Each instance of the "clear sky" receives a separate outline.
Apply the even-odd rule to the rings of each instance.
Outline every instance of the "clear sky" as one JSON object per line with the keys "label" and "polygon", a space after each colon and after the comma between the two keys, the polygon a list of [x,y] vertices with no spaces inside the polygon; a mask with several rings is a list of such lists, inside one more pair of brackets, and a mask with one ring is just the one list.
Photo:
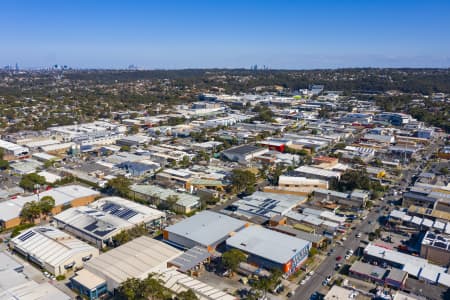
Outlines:
{"label": "clear sky", "polygon": [[208,1],[192,0],[124,0],[120,1],[110,0],[0,0],[0,66],[13,65],[17,62],[21,67],[43,67],[57,64],[85,68],[125,68],[130,64],[149,69],[248,67],[255,64],[276,68],[299,69],[372,66],[377,67],[450,67],[450,0],[313,0],[308,1],[262,0],[212,0]]}

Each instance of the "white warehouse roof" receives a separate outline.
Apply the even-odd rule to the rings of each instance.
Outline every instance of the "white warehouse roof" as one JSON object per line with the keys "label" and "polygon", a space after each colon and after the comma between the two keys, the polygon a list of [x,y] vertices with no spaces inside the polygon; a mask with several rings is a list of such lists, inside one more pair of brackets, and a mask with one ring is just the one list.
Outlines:
{"label": "white warehouse roof", "polygon": [[52,266],[57,266],[62,263],[81,253],[85,253],[94,255],[98,255],[98,250],[90,245],[75,238],[53,227],[47,226],[43,226],[41,227],[35,227],[27,230],[18,236],[12,239],[10,243],[12,244],[15,249],[27,254],[43,264],[46,264]]}
{"label": "white warehouse roof", "polygon": [[91,260],[85,264],[85,269],[106,280],[110,291],[120,285],[121,283],[129,278],[138,278],[142,279],[151,273],[157,273],[166,269],[167,262],[180,255],[182,252],[164,243],[148,237],[142,236],[131,241],[123,245],[113,249]]}
{"label": "white warehouse roof", "polygon": [[167,232],[182,236],[194,241],[198,244],[205,246],[209,246],[229,235],[230,233],[238,230],[245,226],[247,223],[243,221],[218,213],[210,211],[202,211],[189,218],[170,226],[165,229]]}
{"label": "white warehouse roof", "polygon": [[286,263],[301,250],[306,247],[310,247],[310,242],[275,231],[267,229],[257,225],[250,226],[240,231],[228,239],[227,239],[226,244],[232,247],[277,263],[284,264]]}

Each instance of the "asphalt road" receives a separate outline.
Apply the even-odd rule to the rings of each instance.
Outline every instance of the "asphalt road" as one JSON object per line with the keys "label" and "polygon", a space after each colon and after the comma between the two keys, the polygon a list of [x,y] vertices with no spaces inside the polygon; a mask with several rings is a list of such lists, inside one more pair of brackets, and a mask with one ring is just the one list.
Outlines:
{"label": "asphalt road", "polygon": [[[352,249],[356,255],[356,250],[360,245],[360,240],[367,240],[366,232],[372,232],[374,228],[378,215],[373,209],[367,216],[367,218],[356,225],[356,229],[351,231],[348,235],[346,241],[344,241],[342,246],[336,244],[334,248],[335,251],[322,262],[316,270],[314,270],[314,275],[303,286],[301,285],[297,288],[295,294],[292,298],[298,300],[308,300],[313,293],[321,288],[322,283],[327,276],[337,273],[334,269],[337,263],[336,259],[337,255],[342,257],[340,263],[345,264],[344,258],[347,250]],[[359,232],[363,233],[360,239],[354,236]]]}
{"label": "asphalt road", "polygon": [[[322,283],[326,277],[336,273],[334,269],[337,262],[335,257],[340,256],[343,258],[339,263],[345,264],[344,260],[347,250],[352,249],[356,255],[356,250],[361,244],[362,248],[366,245],[360,243],[361,240],[368,240],[367,232],[373,232],[377,223],[379,217],[386,212],[383,210],[379,213],[375,212],[379,209],[373,209],[367,216],[367,218],[360,223],[356,225],[356,229],[351,231],[348,235],[346,240],[342,246],[336,245],[334,248],[335,251],[322,262],[316,270],[314,270],[314,275],[302,286],[300,284],[292,298],[298,300],[307,300],[317,291],[321,289]],[[424,164],[424,160],[417,163],[410,163],[409,168],[404,170],[402,178],[397,187],[389,190],[387,194],[390,194],[391,191],[399,189],[404,190],[410,185],[414,174],[421,171]],[[428,157],[434,153],[435,153],[439,146],[437,143],[427,148],[424,152],[424,158]],[[380,203],[381,207],[389,203],[388,202],[399,198],[392,196],[386,196],[384,203]],[[360,239],[355,236],[360,231],[362,235]]]}

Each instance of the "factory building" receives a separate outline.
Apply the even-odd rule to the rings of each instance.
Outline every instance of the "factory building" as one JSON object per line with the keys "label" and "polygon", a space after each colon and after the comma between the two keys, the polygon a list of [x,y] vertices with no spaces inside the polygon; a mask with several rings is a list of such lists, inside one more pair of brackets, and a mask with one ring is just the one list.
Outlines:
{"label": "factory building", "polygon": [[14,251],[19,253],[32,262],[56,276],[65,274],[70,270],[83,267],[83,264],[90,259],[99,255],[99,250],[53,227],[47,226],[30,228],[10,241],[10,246]]}
{"label": "factory building", "polygon": [[248,223],[231,217],[210,211],[202,211],[187,219],[166,228],[163,232],[164,240],[179,247],[189,249],[195,246],[200,246],[208,249],[208,251],[213,251],[219,244],[223,242],[234,233],[239,231],[248,226]]}
{"label": "factory building", "polygon": [[288,274],[294,273],[307,259],[311,246],[310,242],[256,225],[250,226],[238,232],[225,241],[228,248],[233,248],[238,249],[248,254],[248,262],[269,270],[277,268]]}

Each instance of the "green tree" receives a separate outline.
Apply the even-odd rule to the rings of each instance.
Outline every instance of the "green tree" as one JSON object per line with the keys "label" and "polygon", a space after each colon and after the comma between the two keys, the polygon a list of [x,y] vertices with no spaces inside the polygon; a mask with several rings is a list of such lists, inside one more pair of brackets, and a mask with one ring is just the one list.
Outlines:
{"label": "green tree", "polygon": [[318,254],[318,250],[316,248],[312,247],[309,252],[308,256],[311,258]]}
{"label": "green tree", "polygon": [[0,160],[0,169],[3,170],[8,169],[9,167],[9,162],[7,160],[1,159]]}
{"label": "green tree", "polygon": [[234,169],[232,172],[231,181],[232,185],[231,185],[233,190],[235,193],[239,193],[244,191],[249,194],[250,193],[254,190],[254,186],[256,182],[256,177],[254,173],[248,170],[238,169]]}
{"label": "green tree", "polygon": [[257,280],[256,280],[252,283],[252,287],[265,297],[269,291],[273,290],[280,281],[282,274],[281,270],[277,269],[273,269],[272,271],[271,269],[271,276],[265,277],[261,277]]}
{"label": "green tree", "polygon": [[234,273],[235,273],[238,268],[240,263],[246,261],[247,257],[245,253],[238,249],[232,249],[223,253],[222,258],[222,263],[224,267]]}
{"label": "green tree", "polygon": [[38,202],[34,201],[29,201],[31,202],[27,202],[24,204],[20,213],[20,216],[22,220],[23,221],[31,223],[34,223],[34,220],[40,217],[41,213],[41,208]]}
{"label": "green tree", "polygon": [[130,278],[121,283],[121,284],[118,289],[118,297],[121,299],[132,300],[145,299],[145,297],[143,297],[141,288],[142,288],[142,281],[136,278]]}
{"label": "green tree", "polygon": [[138,125],[134,125],[129,128],[129,133],[132,134],[137,134],[139,131],[139,127]]}
{"label": "green tree", "polygon": [[120,196],[122,197],[126,197],[129,195],[130,191],[129,186],[130,188],[131,182],[128,178],[127,178],[123,176],[119,176],[110,180],[109,180],[105,186],[104,191],[111,194],[115,194]]}
{"label": "green tree", "polygon": [[55,206],[55,200],[53,197],[49,196],[45,196],[41,198],[39,202],[39,206],[42,214],[48,215],[53,209]]}
{"label": "green tree", "polygon": [[36,185],[43,185],[46,183],[45,179],[46,178],[35,173],[30,173],[32,174],[27,174],[22,177],[19,183],[20,186],[26,190],[31,191],[33,191],[34,190]]}
{"label": "green tree", "polygon": [[177,294],[176,299],[181,300],[198,300],[198,298],[196,294],[190,289],[189,290],[178,293],[178,296]]}

